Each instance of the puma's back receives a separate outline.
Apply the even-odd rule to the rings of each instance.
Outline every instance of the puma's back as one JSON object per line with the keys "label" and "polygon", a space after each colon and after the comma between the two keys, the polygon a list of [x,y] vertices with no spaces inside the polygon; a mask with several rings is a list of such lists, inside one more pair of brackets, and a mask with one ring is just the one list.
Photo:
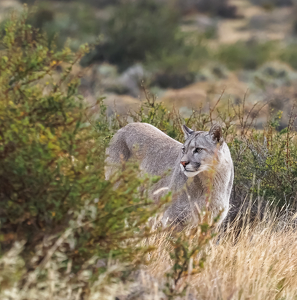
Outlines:
{"label": "puma's back", "polygon": [[161,175],[170,169],[174,169],[182,144],[173,139],[152,125],[145,123],[131,123],[118,131],[111,140],[110,145],[106,152],[107,156],[106,179],[109,179],[112,173],[117,171],[117,166],[122,160],[135,159],[139,162],[141,170],[152,175]]}

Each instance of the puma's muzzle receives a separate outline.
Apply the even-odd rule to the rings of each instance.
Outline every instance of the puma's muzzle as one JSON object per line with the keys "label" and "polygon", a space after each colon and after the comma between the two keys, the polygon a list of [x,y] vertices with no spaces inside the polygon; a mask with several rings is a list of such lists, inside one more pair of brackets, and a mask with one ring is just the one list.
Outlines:
{"label": "puma's muzzle", "polygon": [[199,169],[201,165],[200,163],[195,163],[193,164],[187,161],[181,161],[180,163],[181,171],[188,177],[192,177],[198,174],[200,170]]}

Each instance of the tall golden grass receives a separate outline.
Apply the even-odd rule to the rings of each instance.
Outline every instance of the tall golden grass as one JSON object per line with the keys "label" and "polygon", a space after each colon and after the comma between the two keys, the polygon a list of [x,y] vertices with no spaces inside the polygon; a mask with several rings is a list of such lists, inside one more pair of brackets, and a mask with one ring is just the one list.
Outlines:
{"label": "tall golden grass", "polygon": [[[180,289],[187,284],[189,285],[186,295],[177,299],[210,299],[226,300],[245,299],[297,299],[297,232],[295,222],[296,217],[286,211],[281,215],[271,211],[267,208],[262,219],[257,218],[252,222],[243,222],[238,219],[209,243],[205,250],[206,262],[198,274],[191,274],[191,269],[175,288]],[[162,288],[166,274],[171,268],[173,263],[168,255],[168,237],[165,233],[151,239],[150,243],[154,244],[157,248],[150,258],[151,263],[139,278],[140,284],[146,292],[145,294],[137,293],[135,287],[130,297],[122,299],[167,299],[162,292]],[[246,215],[246,220],[250,217]]]}

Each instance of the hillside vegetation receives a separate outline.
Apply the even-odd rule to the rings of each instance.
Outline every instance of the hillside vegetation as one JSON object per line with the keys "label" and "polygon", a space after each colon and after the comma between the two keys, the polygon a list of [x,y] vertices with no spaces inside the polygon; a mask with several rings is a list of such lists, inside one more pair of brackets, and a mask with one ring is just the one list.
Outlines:
{"label": "hillside vegetation", "polygon": [[[250,104],[245,97],[235,102],[221,96],[207,110],[192,110],[189,116],[182,116],[176,108],[166,106],[143,86],[144,97],[139,108],[122,115],[115,112],[108,115],[104,97],[97,97],[95,105],[91,105],[80,92],[82,74],[75,71],[79,62],[93,49],[86,45],[80,46],[77,52],[73,52],[67,45],[59,50],[28,21],[27,9],[20,16],[14,13],[6,23],[0,38],[0,270],[0,299],[21,299],[126,299],[193,299],[296,299],[296,288],[295,219],[297,152],[294,124],[296,115],[293,107],[285,127],[279,128],[283,112],[273,109],[263,121],[261,129],[255,129],[259,114],[269,106],[268,100]],[[222,123],[224,137],[230,148],[235,168],[235,179],[231,202],[232,206],[226,222],[218,234],[214,230],[215,222],[211,221],[207,211],[202,214],[200,223],[179,233],[150,228],[152,216],[158,217],[163,205],[171,200],[171,194],[166,195],[158,205],[149,200],[146,191],[159,177],[139,176],[138,165],[127,164],[123,170],[108,181],[104,177],[105,149],[114,133],[130,121],[150,123],[177,140],[183,141],[181,123],[200,131],[208,130],[213,122]]]}

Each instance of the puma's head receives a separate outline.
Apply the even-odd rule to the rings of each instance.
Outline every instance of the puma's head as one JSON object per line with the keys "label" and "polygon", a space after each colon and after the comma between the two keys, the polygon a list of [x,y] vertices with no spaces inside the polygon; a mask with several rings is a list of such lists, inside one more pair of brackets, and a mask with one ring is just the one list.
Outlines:
{"label": "puma's head", "polygon": [[183,124],[182,128],[185,135],[185,142],[182,148],[182,156],[180,164],[181,169],[184,174],[188,177],[194,177],[199,173],[210,169],[216,157],[217,152],[219,151],[220,147],[223,143],[222,130],[220,125],[213,125],[209,132],[201,131],[193,131]]}

